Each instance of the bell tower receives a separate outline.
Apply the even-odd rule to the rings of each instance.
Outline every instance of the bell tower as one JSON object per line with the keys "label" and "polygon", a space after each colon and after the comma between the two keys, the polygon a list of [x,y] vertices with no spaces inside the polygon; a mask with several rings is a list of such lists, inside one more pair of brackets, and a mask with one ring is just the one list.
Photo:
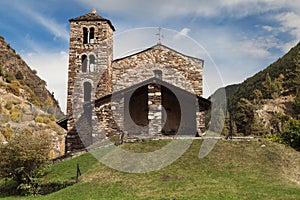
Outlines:
{"label": "bell tower", "polygon": [[[113,55],[113,33],[115,30],[110,20],[104,18],[99,15],[94,8],[90,13],[69,20],[70,24],[70,42],[69,57],[68,78],[67,101],[67,108],[66,113],[68,118],[67,127],[68,134],[66,140],[66,152],[76,149],[81,149],[83,144],[86,146],[92,143],[92,133],[91,128],[92,118],[94,118],[91,113],[93,108],[90,104],[89,108],[87,103],[92,103],[96,98],[96,93],[101,96],[108,94],[111,90],[112,65]],[[82,119],[77,118],[76,115],[83,115]],[[79,120],[84,125],[77,126]],[[84,132],[84,136],[77,134],[80,132]],[[76,129],[82,129],[85,131],[78,130]]]}
{"label": "bell tower", "polygon": [[[110,89],[111,75],[111,65],[113,57],[113,32],[115,30],[110,20],[104,18],[99,15],[94,8],[90,13],[69,20],[70,24],[70,42],[69,57],[68,80],[67,109],[66,113],[68,117],[73,114],[72,109],[75,97],[79,101],[84,102],[93,100],[96,94],[91,94],[98,87],[103,93],[107,93]],[[99,85],[98,82],[104,75],[106,82],[105,84]]]}

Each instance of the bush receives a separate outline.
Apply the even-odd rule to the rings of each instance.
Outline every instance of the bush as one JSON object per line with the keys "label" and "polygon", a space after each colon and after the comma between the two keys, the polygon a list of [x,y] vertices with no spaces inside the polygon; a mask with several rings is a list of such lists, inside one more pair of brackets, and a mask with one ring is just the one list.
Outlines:
{"label": "bush", "polygon": [[44,118],[38,115],[38,116],[35,117],[35,121],[39,123],[44,123]]}
{"label": "bush", "polygon": [[0,178],[11,178],[16,181],[18,186],[17,189],[21,191],[23,195],[24,194],[37,194],[39,190],[40,182],[39,180],[40,176],[40,171],[47,162],[50,149],[51,140],[51,136],[43,132],[32,133],[28,130],[24,130],[16,135],[11,139],[7,145],[0,145],[0,166],[1,164],[0,173]]}
{"label": "bush", "polygon": [[284,125],[283,132],[281,136],[284,143],[289,145],[297,150],[300,150],[300,120],[295,120],[297,119],[290,118]]}
{"label": "bush", "polygon": [[3,128],[1,132],[3,136],[4,136],[7,141],[9,141],[13,135],[14,133],[13,129],[12,129],[8,126],[4,128]]}
{"label": "bush", "polygon": [[20,89],[19,91],[20,87],[20,83],[17,81],[11,81],[11,83],[7,85],[6,90],[6,91],[15,95],[18,96],[20,95]]}
{"label": "bush", "polygon": [[43,123],[48,124],[51,122],[50,118],[47,116],[43,116]]}
{"label": "bush", "polygon": [[52,121],[56,121],[56,119],[54,115],[51,115],[50,120]]}
{"label": "bush", "polygon": [[12,80],[15,80],[15,78],[14,74],[10,73],[12,72],[7,72],[4,76],[5,80],[7,83],[11,83]]}
{"label": "bush", "polygon": [[22,113],[21,115],[21,110],[18,108],[13,108],[10,112],[11,116],[10,116],[12,121],[16,122],[20,122],[21,121]]}
{"label": "bush", "polygon": [[23,80],[24,78],[24,77],[21,71],[18,71],[15,76],[16,79],[19,80]]}
{"label": "bush", "polygon": [[265,134],[264,137],[273,142],[282,143],[283,143],[281,135],[275,134]]}

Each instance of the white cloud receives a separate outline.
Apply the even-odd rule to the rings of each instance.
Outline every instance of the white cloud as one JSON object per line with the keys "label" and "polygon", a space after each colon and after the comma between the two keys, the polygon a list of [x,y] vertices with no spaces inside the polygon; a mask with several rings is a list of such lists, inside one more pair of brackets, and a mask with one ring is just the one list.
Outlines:
{"label": "white cloud", "polygon": [[151,16],[151,19],[154,20],[161,17],[165,18],[177,16],[181,16],[193,14],[198,16],[213,17],[220,16],[220,14],[224,13],[228,14],[225,16],[236,17],[242,17],[254,14],[264,13],[270,10],[280,9],[284,7],[295,8],[295,4],[300,7],[299,3],[295,3],[295,1],[291,0],[282,1],[278,0],[225,0],[215,0],[211,1],[203,0],[191,0],[187,1],[177,0],[173,0],[171,4],[169,1],[154,0],[150,1],[130,0],[109,0],[111,1],[101,0],[96,1],[90,0],[75,0],[83,5],[98,8],[101,14],[101,10],[119,14],[132,15],[142,18]]}
{"label": "white cloud", "polygon": [[189,33],[191,30],[188,28],[184,28],[178,32],[174,37],[175,40],[180,39],[182,37],[187,37]]}
{"label": "white cloud", "polygon": [[270,32],[274,30],[275,29],[271,26],[266,25],[261,27],[263,28],[263,29]]}
{"label": "white cloud", "polygon": [[38,52],[21,54],[23,58],[26,62],[32,69],[36,69],[38,73],[37,75],[46,81],[48,90],[51,92],[55,92],[54,94],[55,98],[59,100],[59,104],[64,112],[66,109],[66,100],[67,96],[66,92],[67,86],[68,62],[68,55],[65,51],[58,52],[54,52],[50,53],[46,51],[40,51]]}

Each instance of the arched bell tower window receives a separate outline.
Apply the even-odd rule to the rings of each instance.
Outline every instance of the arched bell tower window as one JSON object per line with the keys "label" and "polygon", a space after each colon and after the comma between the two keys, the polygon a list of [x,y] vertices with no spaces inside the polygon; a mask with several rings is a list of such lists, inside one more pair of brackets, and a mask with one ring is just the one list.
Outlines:
{"label": "arched bell tower window", "polygon": [[92,86],[90,82],[84,82],[84,102],[90,102],[91,100],[91,98]]}
{"label": "arched bell tower window", "polygon": [[83,44],[94,44],[95,33],[95,29],[96,28],[92,27],[88,29],[89,28],[84,27],[83,30]]}
{"label": "arched bell tower window", "polygon": [[95,70],[95,56],[94,55],[90,55],[89,58],[89,70],[90,72],[94,72]]}
{"label": "arched bell tower window", "polygon": [[88,42],[88,38],[89,32],[88,34],[88,29],[84,27],[83,30],[83,44],[87,44]]}
{"label": "arched bell tower window", "polygon": [[88,60],[86,55],[82,55],[81,59],[82,67],[82,72],[87,72],[87,64]]}
{"label": "arched bell tower window", "polygon": [[94,44],[94,31],[95,33],[94,29],[95,30],[92,26],[90,29],[89,36],[89,42],[90,44]]}

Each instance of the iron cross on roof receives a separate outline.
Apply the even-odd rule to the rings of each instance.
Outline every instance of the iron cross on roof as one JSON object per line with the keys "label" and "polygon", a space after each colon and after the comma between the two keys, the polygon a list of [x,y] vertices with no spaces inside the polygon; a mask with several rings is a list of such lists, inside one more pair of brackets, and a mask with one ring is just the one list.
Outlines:
{"label": "iron cross on roof", "polygon": [[161,29],[159,26],[158,31],[158,33],[156,34],[158,37],[158,43],[156,44],[161,44],[161,39],[165,38],[164,37],[161,33]]}

